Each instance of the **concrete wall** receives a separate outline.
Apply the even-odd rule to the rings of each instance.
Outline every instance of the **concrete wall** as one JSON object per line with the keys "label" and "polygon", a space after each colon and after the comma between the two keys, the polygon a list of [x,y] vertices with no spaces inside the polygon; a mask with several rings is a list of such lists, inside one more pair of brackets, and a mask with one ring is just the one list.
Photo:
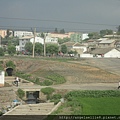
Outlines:
{"label": "concrete wall", "polygon": [[0,87],[3,86],[4,86],[4,71],[0,71]]}
{"label": "concrete wall", "polygon": [[104,57],[109,58],[120,58],[120,51],[119,51],[115,49],[114,49],[110,51],[104,55]]}
{"label": "concrete wall", "polygon": [[91,54],[81,54],[80,57],[85,58],[93,58],[93,55]]}

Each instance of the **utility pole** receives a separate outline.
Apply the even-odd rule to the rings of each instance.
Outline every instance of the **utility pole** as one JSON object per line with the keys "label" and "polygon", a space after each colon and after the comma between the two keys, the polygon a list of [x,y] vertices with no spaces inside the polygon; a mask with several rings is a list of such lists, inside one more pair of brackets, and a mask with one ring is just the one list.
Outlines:
{"label": "utility pole", "polygon": [[2,47],[1,42],[1,35],[0,38],[0,47]]}
{"label": "utility pole", "polygon": [[44,33],[44,58],[46,55],[46,42],[45,41],[48,34],[47,32],[45,35]]}
{"label": "utility pole", "polygon": [[46,35],[44,35],[44,58],[46,55],[46,42],[45,44]]}
{"label": "utility pole", "polygon": [[33,45],[33,57],[34,59],[34,55],[35,51],[34,53],[35,49],[35,42],[36,32],[36,28],[34,28],[34,33],[33,31],[34,36]]}

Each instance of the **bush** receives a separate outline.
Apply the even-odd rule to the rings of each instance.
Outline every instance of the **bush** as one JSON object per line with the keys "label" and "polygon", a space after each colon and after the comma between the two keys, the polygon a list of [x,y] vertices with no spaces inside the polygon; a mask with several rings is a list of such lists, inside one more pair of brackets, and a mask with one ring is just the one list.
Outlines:
{"label": "bush", "polygon": [[61,84],[66,82],[65,78],[62,76],[58,74],[54,73],[55,74],[52,74],[46,77],[47,78],[53,81],[54,82],[56,83],[54,84]]}
{"label": "bush", "polygon": [[42,88],[41,91],[42,92],[46,95],[50,95],[51,94],[55,91],[54,88],[48,87],[44,88]]}
{"label": "bush", "polygon": [[40,85],[47,86],[52,85],[54,83],[52,81],[48,80],[44,80],[44,81],[40,83]]}
{"label": "bush", "polygon": [[72,97],[92,97],[96,98],[103,97],[120,97],[120,91],[116,90],[118,91],[114,90],[107,90],[103,91],[95,90],[88,90],[84,91],[72,91],[65,95],[65,99],[66,97],[69,101],[70,98],[70,101]]}
{"label": "bush", "polygon": [[0,56],[4,56],[4,52],[3,48],[0,47]]}
{"label": "bush", "polygon": [[61,99],[63,97],[59,94],[54,94],[52,97],[52,99]]}
{"label": "bush", "polygon": [[25,96],[25,92],[21,89],[19,88],[17,91],[17,93],[20,99],[21,97],[21,99]]}
{"label": "bush", "polygon": [[16,67],[13,61],[9,61],[6,63],[6,67],[10,67],[14,69]]}

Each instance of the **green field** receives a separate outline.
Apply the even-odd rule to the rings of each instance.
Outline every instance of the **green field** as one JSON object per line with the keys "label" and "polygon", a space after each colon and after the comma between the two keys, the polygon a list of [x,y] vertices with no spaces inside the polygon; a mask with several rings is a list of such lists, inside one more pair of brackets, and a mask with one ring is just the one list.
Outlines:
{"label": "green field", "polygon": [[66,102],[61,106],[58,108],[59,109],[52,114],[65,115],[120,115],[120,91],[113,91],[109,90],[107,91],[73,91],[68,93],[65,98],[66,98]]}
{"label": "green field", "polygon": [[118,97],[106,97],[102,98],[79,98],[78,97],[79,101],[83,107],[82,112],[83,115],[120,115],[120,98]]}

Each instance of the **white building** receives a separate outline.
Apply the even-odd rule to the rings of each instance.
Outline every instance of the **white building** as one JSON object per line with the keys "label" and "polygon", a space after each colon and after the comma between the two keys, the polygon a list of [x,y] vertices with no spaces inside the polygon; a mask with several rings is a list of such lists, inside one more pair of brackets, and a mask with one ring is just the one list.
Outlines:
{"label": "white building", "polygon": [[82,36],[82,40],[84,40],[88,38],[89,38],[88,33],[83,33]]}
{"label": "white building", "polygon": [[[19,51],[24,51],[25,49],[25,44],[28,42],[32,42],[33,44],[34,38],[34,37],[26,36],[27,37],[23,37],[19,39],[19,47],[17,47]],[[35,37],[35,42],[35,43],[38,42],[42,44],[44,44],[44,39],[40,37]]]}
{"label": "white building", "polygon": [[[38,43],[36,42],[43,44],[44,44],[44,39],[40,37],[35,37],[35,43]],[[33,44],[34,40],[34,37],[32,37],[31,39],[30,37],[30,42],[32,42]]]}
{"label": "white building", "polygon": [[47,36],[45,40],[46,43],[58,43],[58,38],[53,38],[49,36]]}
{"label": "white building", "polygon": [[14,37],[18,37],[21,38],[19,37],[29,36],[33,36],[33,33],[28,31],[14,31]]}

